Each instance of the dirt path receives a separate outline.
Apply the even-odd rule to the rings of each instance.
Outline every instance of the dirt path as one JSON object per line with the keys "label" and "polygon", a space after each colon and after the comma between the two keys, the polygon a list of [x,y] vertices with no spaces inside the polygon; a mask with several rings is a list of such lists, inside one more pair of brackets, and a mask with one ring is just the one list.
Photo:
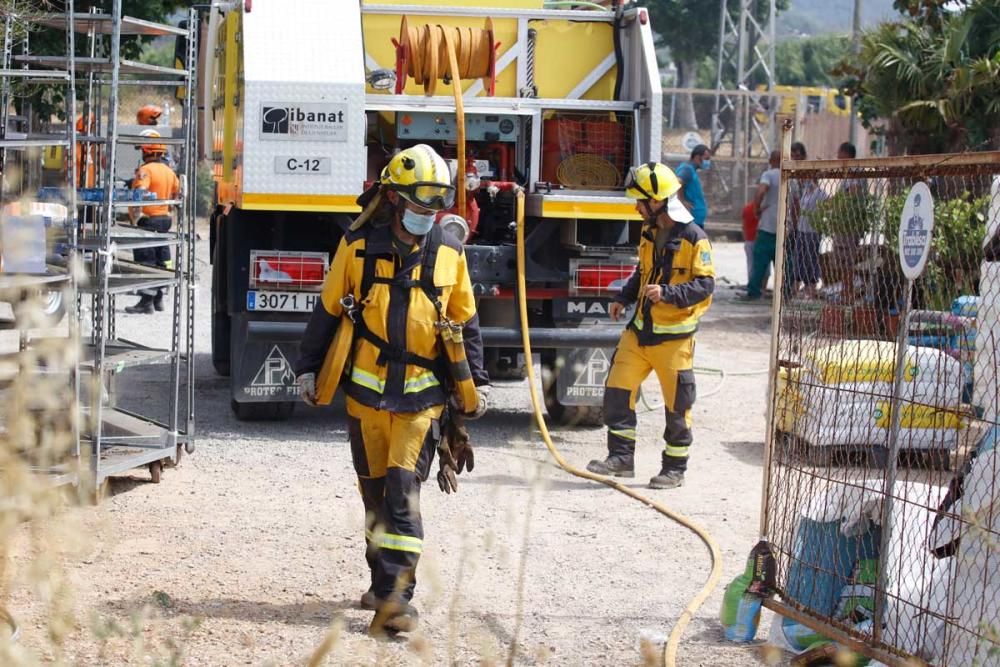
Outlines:
{"label": "dirt path", "polygon": [[[115,483],[115,494],[98,507],[71,508],[67,518],[85,539],[84,546],[67,559],[79,616],[65,655],[73,664],[151,664],[138,656],[169,656],[171,640],[181,646],[187,665],[301,665],[338,618],[343,627],[328,664],[498,664],[505,661],[517,636],[517,664],[642,664],[641,637],[661,641],[708,573],[706,551],[692,534],[611,490],[570,477],[552,466],[534,431],[526,383],[498,384],[490,413],[471,428],[477,452],[475,473],[461,476],[458,496],[445,496],[431,483],[423,491],[426,540],[415,601],[422,614],[420,631],[411,637],[379,645],[364,634],[371,616],[354,605],[368,582],[363,556],[362,512],[350,460],[341,405],[322,411],[300,410],[290,423],[238,423],[229,412],[227,381],[214,376],[209,359],[208,324],[198,330],[198,451],[152,486],[143,470]],[[694,411],[695,439],[686,485],[674,491],[648,491],[709,528],[724,549],[726,582],[738,572],[756,537],[760,498],[765,376],[729,376],[720,389],[718,375],[699,375],[699,400]],[[729,304],[733,292],[720,284],[720,298],[699,334],[696,364],[734,372],[764,368],[767,354],[767,308]],[[724,644],[717,620],[721,586],[689,627],[679,660],[682,665],[758,665],[757,649]],[[640,415],[637,488],[658,471],[663,425],[661,411]],[[578,466],[603,455],[605,437],[601,428],[557,431],[557,445]],[[33,593],[19,587],[12,594],[12,607],[22,621],[24,646],[44,646],[44,606]],[[721,273],[738,283],[744,274],[741,244],[719,244],[716,254]],[[152,318],[123,317],[122,329],[154,330]],[[209,274],[203,270],[199,323],[207,323]],[[100,650],[108,619],[123,625]],[[24,566],[32,559],[25,553],[14,562]]]}

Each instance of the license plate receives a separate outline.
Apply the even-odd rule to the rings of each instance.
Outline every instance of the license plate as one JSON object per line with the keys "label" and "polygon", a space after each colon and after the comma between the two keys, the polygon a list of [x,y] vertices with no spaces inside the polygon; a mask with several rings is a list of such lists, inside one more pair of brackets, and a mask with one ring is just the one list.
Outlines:
{"label": "license plate", "polygon": [[279,174],[310,175],[325,175],[331,173],[331,158],[327,157],[305,157],[279,156],[275,158],[275,173]]}
{"label": "license plate", "polygon": [[290,292],[260,291],[247,291],[247,311],[254,311],[305,312],[310,312],[314,309],[316,302],[320,295],[316,293]]}

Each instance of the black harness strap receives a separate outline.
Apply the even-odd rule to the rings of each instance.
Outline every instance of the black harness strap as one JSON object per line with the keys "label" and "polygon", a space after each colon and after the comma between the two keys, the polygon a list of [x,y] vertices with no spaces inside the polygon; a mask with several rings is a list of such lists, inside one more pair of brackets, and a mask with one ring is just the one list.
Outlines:
{"label": "black harness strap", "polygon": [[[422,367],[434,371],[440,371],[442,366],[441,359],[430,359],[413,353],[397,345],[393,345],[370,331],[360,315],[370,291],[375,284],[398,285],[406,289],[412,289],[419,286],[433,304],[441,318],[442,308],[439,297],[441,292],[433,285],[434,266],[442,238],[442,229],[435,224],[428,234],[423,250],[419,253],[413,253],[404,260],[393,278],[380,277],[376,276],[376,264],[378,259],[392,260],[392,255],[375,252],[365,252],[361,285],[361,297],[355,317],[355,333],[379,349],[379,355],[376,363],[381,367],[390,361],[401,362]],[[410,277],[414,268],[421,266],[420,279],[414,280]]]}

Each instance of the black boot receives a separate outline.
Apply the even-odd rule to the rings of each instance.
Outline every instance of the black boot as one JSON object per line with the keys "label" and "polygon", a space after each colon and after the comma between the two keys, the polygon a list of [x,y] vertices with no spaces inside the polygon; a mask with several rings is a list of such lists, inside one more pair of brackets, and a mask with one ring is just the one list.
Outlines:
{"label": "black boot", "polygon": [[679,470],[663,468],[659,474],[651,478],[649,482],[649,487],[653,489],[669,489],[682,486],[684,481],[684,472]]}
{"label": "black boot", "polygon": [[164,311],[164,295],[162,290],[157,292],[153,299],[152,303],[155,311],[160,312]]}
{"label": "black boot", "polygon": [[139,301],[133,306],[129,306],[125,308],[125,311],[130,314],[152,314],[154,311],[153,297],[145,294],[141,296]]}
{"label": "black boot", "polygon": [[401,632],[412,632],[417,629],[419,615],[416,609],[406,601],[400,600],[387,600],[380,603],[369,628],[369,634],[377,638]]}
{"label": "black boot", "polygon": [[381,600],[376,596],[373,590],[369,589],[360,597],[360,608],[368,610],[377,610],[381,604]]}
{"label": "black boot", "polygon": [[596,460],[592,460],[587,466],[587,470],[593,473],[608,476],[633,478],[635,476],[634,467],[634,459],[631,457],[626,458],[613,455],[609,455],[604,461]]}

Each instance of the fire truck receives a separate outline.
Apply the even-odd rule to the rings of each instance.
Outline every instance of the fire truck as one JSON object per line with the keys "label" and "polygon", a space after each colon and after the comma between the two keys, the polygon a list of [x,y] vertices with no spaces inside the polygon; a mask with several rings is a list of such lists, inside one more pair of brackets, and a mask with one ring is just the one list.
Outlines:
{"label": "fire truck", "polygon": [[[658,69],[647,10],[619,0],[603,3],[544,0],[341,0],[215,0],[205,23],[200,51],[203,59],[204,146],[210,147],[216,191],[210,238],[212,265],[212,361],[217,372],[230,378],[232,409],[239,419],[286,419],[299,398],[291,366],[338,241],[360,209],[355,201],[399,149],[423,142],[432,146],[451,163],[465,203],[441,214],[437,222],[464,242],[471,279],[476,293],[489,370],[494,379],[523,377],[516,298],[515,191],[526,192],[525,242],[531,341],[543,369],[545,400],[551,418],[561,423],[600,424],[604,382],[621,328],[606,316],[610,299],[634,270],[641,221],[623,191],[629,166],[660,158],[661,98]],[[447,41],[456,52],[459,70],[449,70]]]}

